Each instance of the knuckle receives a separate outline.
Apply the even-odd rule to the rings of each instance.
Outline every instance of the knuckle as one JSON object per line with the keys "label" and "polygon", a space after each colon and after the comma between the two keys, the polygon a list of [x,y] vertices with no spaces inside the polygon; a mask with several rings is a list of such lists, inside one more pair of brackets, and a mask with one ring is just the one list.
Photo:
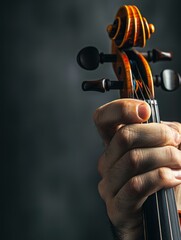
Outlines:
{"label": "knuckle", "polygon": [[175,145],[175,138],[177,133],[176,129],[170,127],[166,125],[160,124],[161,128],[160,126],[160,136],[164,143],[172,143],[170,144]]}
{"label": "knuckle", "polygon": [[166,142],[168,137],[168,130],[167,132],[168,128],[167,126],[164,126],[160,124],[159,131],[160,129],[160,138],[164,141],[162,142]]}
{"label": "knuckle", "polygon": [[103,188],[103,184],[102,179],[98,184],[98,192],[102,199],[104,198],[103,195],[104,197]]}
{"label": "knuckle", "polygon": [[176,158],[176,154],[175,147],[171,146],[166,146],[165,151],[166,149],[166,155],[167,155],[170,160],[171,158],[171,160]]}
{"label": "knuckle", "polygon": [[102,170],[101,161],[99,159],[97,169],[100,176],[102,176],[103,172],[102,174]]}
{"label": "knuckle", "polygon": [[171,126],[170,124],[171,128],[172,128],[181,133],[181,124],[178,122],[171,122]]}
{"label": "knuckle", "polygon": [[181,151],[179,149],[175,148],[174,151],[175,155],[174,153],[174,158],[178,167],[180,168],[181,166]]}
{"label": "knuckle", "polygon": [[138,170],[140,166],[141,161],[142,163],[143,157],[143,153],[141,149],[131,149],[133,150],[129,151],[129,160],[130,168],[134,170]]}
{"label": "knuckle", "polygon": [[130,185],[128,186],[130,191],[132,195],[137,196],[143,195],[142,194],[143,191],[144,187],[143,189],[144,184],[142,180],[141,176],[136,176],[131,179],[130,180],[128,184]]}
{"label": "knuckle", "polygon": [[121,211],[122,210],[121,203],[119,200],[115,199],[112,199],[106,203],[107,213],[108,216],[111,221],[114,221],[114,225],[118,225],[117,224],[119,221],[119,217],[120,219],[119,215],[121,214],[119,214]]}
{"label": "knuckle", "polygon": [[99,176],[103,176],[104,168],[104,155],[103,155],[99,158],[97,166],[98,173],[101,175]]}
{"label": "knuckle", "polygon": [[125,126],[121,128],[120,128],[118,132],[118,141],[120,141],[121,143],[125,143],[124,144],[129,146],[133,144],[134,138],[134,133],[131,127],[129,126]]}
{"label": "knuckle", "polygon": [[105,188],[106,190],[104,180],[103,178],[98,184],[98,191],[101,198],[105,201],[106,199],[106,193]]}
{"label": "knuckle", "polygon": [[179,151],[176,147],[172,146],[166,146],[165,150],[166,152],[166,157],[167,155],[171,162],[172,162],[173,166],[178,167],[180,167],[181,165],[181,154],[180,149]]}
{"label": "knuckle", "polygon": [[99,108],[97,108],[93,114],[93,119],[96,126],[100,126],[102,123],[102,122],[101,118],[102,120],[101,115],[102,117],[101,111],[101,107]]}
{"label": "knuckle", "polygon": [[175,126],[176,126],[176,130],[181,134],[181,124],[178,122],[174,122]]}
{"label": "knuckle", "polygon": [[164,184],[166,184],[170,182],[173,178],[173,176],[171,170],[171,169],[164,167],[163,168],[159,168],[158,171],[158,177],[160,181]]}

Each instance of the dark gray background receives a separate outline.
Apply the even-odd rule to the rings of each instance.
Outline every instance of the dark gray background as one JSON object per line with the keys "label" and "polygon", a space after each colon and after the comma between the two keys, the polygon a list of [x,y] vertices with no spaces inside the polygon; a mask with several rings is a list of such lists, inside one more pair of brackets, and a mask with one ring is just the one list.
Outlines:
{"label": "dark gray background", "polygon": [[[154,74],[159,74],[163,68],[172,68],[181,73],[180,58],[180,45],[181,39],[180,0],[172,0],[162,1],[154,0],[148,1],[88,0],[48,0],[7,0],[2,2],[1,27],[2,64],[1,93],[2,100],[1,117],[3,124],[2,139],[1,190],[1,240],[7,240],[86,240],[98,239],[111,240],[111,236],[102,200],[98,197],[97,186],[99,178],[97,171],[97,160],[103,149],[101,141],[98,136],[92,120],[92,115],[95,109],[100,105],[118,97],[118,92],[110,92],[105,94],[93,93],[85,93],[81,91],[81,81],[106,77],[114,79],[114,75],[110,64],[101,66],[98,70],[91,72],[85,71],[76,64],[76,56],[79,50],[85,46],[92,45],[106,53],[110,51],[110,41],[106,32],[106,26],[112,22],[119,6],[125,4],[136,4],[147,19],[155,25],[156,31],[147,45],[145,49],[159,48],[165,51],[174,51],[174,61],[152,65]],[[156,93],[161,109],[162,120],[181,120],[180,104],[181,90],[171,93],[167,93],[157,89]]]}

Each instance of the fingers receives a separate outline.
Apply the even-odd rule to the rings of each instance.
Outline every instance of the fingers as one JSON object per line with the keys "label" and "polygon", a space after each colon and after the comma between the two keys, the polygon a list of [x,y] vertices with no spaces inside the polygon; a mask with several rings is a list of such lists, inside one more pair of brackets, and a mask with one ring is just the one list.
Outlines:
{"label": "fingers", "polygon": [[181,200],[180,202],[181,196],[181,185],[178,185],[175,189],[175,196],[177,205],[177,209],[181,210]]}
{"label": "fingers", "polygon": [[150,108],[148,104],[146,102],[138,100],[128,99],[120,99],[107,104],[97,109],[94,115],[94,120],[100,134],[104,141],[108,144],[110,140],[111,140],[117,129],[121,124],[139,123],[144,122],[148,120],[150,116]]}
{"label": "fingers", "polygon": [[118,226],[133,222],[131,226],[135,226],[138,221],[134,219],[140,219],[140,226],[142,222],[142,206],[147,197],[153,193],[158,191],[163,188],[175,187],[181,184],[181,152],[178,147],[181,143],[181,125],[178,123],[169,123],[167,122],[159,123],[139,124],[146,122],[150,116],[150,107],[146,102],[132,99],[120,99],[107,104],[97,109],[94,115],[94,120],[100,134],[106,144],[106,148],[104,153],[99,160],[98,170],[102,178],[98,186],[99,192],[106,204],[109,217],[113,224]]}
{"label": "fingers", "polygon": [[[120,207],[117,207],[120,205],[122,210],[122,214],[127,213],[126,212],[130,214],[130,216],[140,209],[147,197],[163,188],[171,188],[176,186],[181,183],[181,179],[176,176],[180,176],[181,172],[180,170],[172,170],[169,168],[165,168],[163,167],[138,176],[136,176],[129,181],[123,188],[121,188],[117,195],[109,201],[108,199],[107,201],[108,207],[109,209],[109,203],[113,201],[114,201],[114,205],[117,209],[117,214],[121,215],[120,214],[120,210],[119,212]],[[114,218],[115,220],[115,215]]]}
{"label": "fingers", "polygon": [[169,168],[163,167],[146,173],[141,175],[136,176],[130,179],[119,191],[114,197],[108,197],[102,189],[105,189],[105,185],[99,183],[99,192],[101,196],[104,200],[106,204],[109,217],[115,226],[116,224],[122,222],[123,225],[125,218],[127,223],[129,219],[134,218],[134,215],[140,212],[143,204],[147,198],[147,197],[163,188],[171,188],[176,186],[181,183],[181,170],[172,170]]}
{"label": "fingers", "polygon": [[164,146],[166,147],[149,149],[147,148],[139,149],[134,149],[128,152],[112,166],[112,168],[108,170],[105,174],[103,179],[101,183],[102,187],[102,195],[106,196],[107,199],[113,198],[119,191],[130,179],[140,175],[160,168],[167,167],[172,169],[177,170],[181,169],[181,152],[177,148],[170,146]]}
{"label": "fingers", "polygon": [[162,121],[162,123],[174,129],[180,133],[181,135],[181,124],[178,122],[170,122]]}
{"label": "fingers", "polygon": [[[181,170],[173,170],[169,168],[165,167],[161,167],[163,168],[156,169],[147,173],[140,175],[136,176],[133,178],[121,189],[120,190],[115,197],[115,199],[120,199],[120,196],[122,196],[122,201],[125,201],[125,199],[130,200],[130,204],[134,204],[135,201],[139,201],[142,204],[145,200],[146,197],[164,188],[171,188],[176,186],[181,183]],[[123,193],[126,193],[126,195],[124,194],[124,198],[122,195]]]}
{"label": "fingers", "polygon": [[167,126],[163,124],[153,123],[148,124],[133,124],[124,126],[119,129],[115,134],[106,150],[104,154],[105,156],[100,159],[99,166],[99,172],[103,177],[109,169],[113,166],[118,159],[122,158],[124,154],[125,154],[131,150],[136,148],[150,148],[157,147],[155,148],[166,146],[178,146],[181,141],[181,137],[179,133],[174,129]]}
{"label": "fingers", "polygon": [[[179,132],[181,135],[181,124],[177,122],[161,122],[166,125],[167,125],[172,128]],[[179,144],[178,148],[181,150],[181,144]]]}
{"label": "fingers", "polygon": [[[181,153],[178,147],[181,141],[180,130],[178,129],[180,125],[174,123],[174,126],[170,126],[169,124],[151,123],[149,124],[132,124],[119,127],[113,137],[106,149],[99,162],[99,171],[102,177],[102,179],[99,184],[99,193],[106,203],[108,213],[112,222],[116,224],[116,221],[124,222],[124,211],[125,209],[125,220],[129,218],[126,214],[130,213],[130,220],[132,218],[134,213],[137,214],[141,211],[143,203],[149,195],[163,188],[175,187],[181,183]],[[118,210],[121,205],[121,212]]]}

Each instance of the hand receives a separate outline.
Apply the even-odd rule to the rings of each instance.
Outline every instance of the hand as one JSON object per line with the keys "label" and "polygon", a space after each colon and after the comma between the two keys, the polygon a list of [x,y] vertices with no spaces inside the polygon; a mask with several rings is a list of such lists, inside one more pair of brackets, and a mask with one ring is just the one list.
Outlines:
{"label": "hand", "polygon": [[94,116],[94,120],[100,134],[105,144],[105,150],[99,161],[98,170],[102,178],[98,186],[99,192],[106,205],[109,218],[115,228],[120,239],[128,239],[132,240],[141,239],[143,235],[143,219],[142,206],[147,197],[153,193],[163,188],[175,187],[181,183],[181,151],[178,149],[181,142],[181,125],[178,123],[159,123],[139,124],[147,121],[150,116],[150,109],[148,104],[142,101],[130,99],[120,99],[107,104],[97,109]]}

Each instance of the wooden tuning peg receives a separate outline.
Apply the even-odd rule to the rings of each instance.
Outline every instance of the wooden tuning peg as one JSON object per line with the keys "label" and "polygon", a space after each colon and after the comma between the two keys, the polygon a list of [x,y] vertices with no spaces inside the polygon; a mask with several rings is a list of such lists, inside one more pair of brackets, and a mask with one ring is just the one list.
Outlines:
{"label": "wooden tuning peg", "polygon": [[104,92],[115,89],[122,89],[123,87],[123,81],[112,81],[108,79],[103,78],[103,79],[91,81],[85,81],[82,83],[82,87],[83,91],[96,91],[104,93]]}
{"label": "wooden tuning peg", "polygon": [[146,58],[148,62],[152,62],[150,61],[154,62],[163,61],[168,61],[172,60],[172,54],[171,52],[167,52],[161,51],[157,49],[153,49],[153,50],[145,52],[141,52],[142,55]]}
{"label": "wooden tuning peg", "polygon": [[79,65],[83,68],[87,70],[95,70],[99,65],[99,63],[110,62],[116,62],[117,58],[117,56],[113,54],[109,54],[99,53],[98,49],[94,47],[90,46],[84,48],[78,53],[77,57],[77,61]]}

